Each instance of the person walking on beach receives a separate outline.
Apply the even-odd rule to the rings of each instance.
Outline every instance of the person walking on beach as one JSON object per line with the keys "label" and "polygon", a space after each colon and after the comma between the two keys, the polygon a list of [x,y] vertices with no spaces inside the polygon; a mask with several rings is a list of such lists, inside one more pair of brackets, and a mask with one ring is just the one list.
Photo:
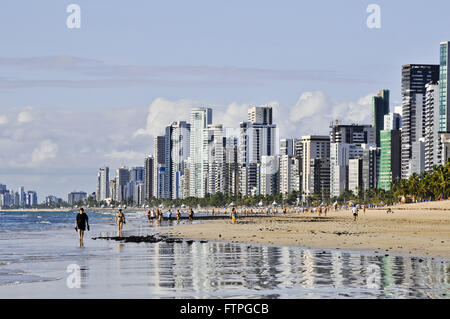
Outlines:
{"label": "person walking on beach", "polygon": [[176,218],[178,225],[180,221],[181,214],[179,209],[177,209],[176,214]]}
{"label": "person walking on beach", "polygon": [[352,209],[354,221],[356,221],[358,216],[358,208],[355,206],[354,205]]}
{"label": "person walking on beach", "polygon": [[172,212],[170,208],[168,212],[168,217],[167,218],[170,223],[172,216]]}
{"label": "person walking on beach", "polygon": [[84,232],[87,225],[87,230],[89,231],[90,230],[87,213],[86,215],[84,212],[84,208],[80,208],[80,210],[76,217],[75,225],[75,229],[78,233],[79,239],[79,246],[82,247],[84,246],[83,240],[84,238]]}
{"label": "person walking on beach", "polygon": [[151,211],[150,209],[147,213],[148,221],[151,222]]}
{"label": "person walking on beach", "polygon": [[194,212],[191,207],[188,212],[189,220],[190,221],[192,222],[194,217]]}
{"label": "person walking on beach", "polygon": [[123,225],[127,222],[125,220],[125,216],[121,209],[119,209],[119,211],[116,217],[116,221],[118,225],[118,229],[119,237],[120,237],[124,236],[122,234]]}

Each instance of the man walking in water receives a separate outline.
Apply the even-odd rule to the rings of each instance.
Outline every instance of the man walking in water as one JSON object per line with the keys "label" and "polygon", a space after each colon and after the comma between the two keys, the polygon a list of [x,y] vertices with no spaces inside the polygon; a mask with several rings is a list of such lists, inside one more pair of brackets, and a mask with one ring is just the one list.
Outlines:
{"label": "man walking in water", "polygon": [[87,225],[87,229],[88,231],[90,230],[87,213],[86,215],[84,212],[84,208],[80,208],[80,210],[76,217],[75,225],[75,229],[78,233],[79,239],[79,246],[82,247],[84,246],[83,241],[84,236],[84,232]]}

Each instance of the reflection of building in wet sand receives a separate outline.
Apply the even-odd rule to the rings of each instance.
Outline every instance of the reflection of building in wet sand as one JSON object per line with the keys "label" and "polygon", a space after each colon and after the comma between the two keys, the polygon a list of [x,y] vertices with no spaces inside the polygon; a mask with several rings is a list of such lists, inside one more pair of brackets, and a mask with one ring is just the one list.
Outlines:
{"label": "reflection of building in wet sand", "polygon": [[[365,296],[391,298],[414,297],[418,298],[441,297],[443,293],[449,293],[450,269],[447,261],[439,261],[430,259],[424,260],[417,258],[368,255],[335,251],[328,252],[288,247],[254,246],[230,243],[206,243],[194,242],[190,244],[185,243],[175,244],[159,243],[151,246],[148,252],[150,261],[148,272],[151,286],[156,294],[164,296],[236,296],[240,297],[251,296],[279,297],[280,295],[299,296],[314,296],[324,291],[328,293],[333,290],[336,296]],[[371,265],[379,266],[379,278],[376,278],[377,288],[368,288],[367,281],[370,274],[368,270]]]}

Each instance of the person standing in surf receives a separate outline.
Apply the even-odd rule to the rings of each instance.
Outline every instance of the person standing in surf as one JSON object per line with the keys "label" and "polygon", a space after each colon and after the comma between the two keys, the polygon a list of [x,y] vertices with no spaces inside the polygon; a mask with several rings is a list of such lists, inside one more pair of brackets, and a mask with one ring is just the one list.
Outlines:
{"label": "person standing in surf", "polygon": [[124,236],[122,234],[123,225],[127,222],[125,220],[125,216],[122,211],[122,209],[119,209],[119,211],[116,217],[116,221],[118,225],[119,238],[120,237]]}
{"label": "person standing in surf", "polygon": [[84,238],[84,232],[86,229],[86,225],[88,231],[90,230],[87,213],[86,215],[84,212],[84,208],[80,208],[80,210],[76,217],[75,225],[75,229],[78,233],[79,239],[79,246],[82,247],[84,246],[83,240]]}

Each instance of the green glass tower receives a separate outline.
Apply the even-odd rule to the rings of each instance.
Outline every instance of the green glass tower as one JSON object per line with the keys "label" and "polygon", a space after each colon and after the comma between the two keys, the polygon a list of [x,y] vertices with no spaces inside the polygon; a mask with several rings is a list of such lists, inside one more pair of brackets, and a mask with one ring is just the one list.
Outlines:
{"label": "green glass tower", "polygon": [[389,114],[390,109],[389,104],[389,90],[380,90],[377,96],[374,96],[372,100],[373,110],[373,126],[375,130],[375,140],[377,147],[380,147],[380,131],[384,129],[384,115]]}
{"label": "green glass tower", "polygon": [[400,153],[401,137],[400,130],[381,130],[380,133],[380,143],[381,147],[380,156],[380,162],[378,180],[378,188],[386,190],[390,190],[392,181],[400,179],[401,173],[401,151]]}

